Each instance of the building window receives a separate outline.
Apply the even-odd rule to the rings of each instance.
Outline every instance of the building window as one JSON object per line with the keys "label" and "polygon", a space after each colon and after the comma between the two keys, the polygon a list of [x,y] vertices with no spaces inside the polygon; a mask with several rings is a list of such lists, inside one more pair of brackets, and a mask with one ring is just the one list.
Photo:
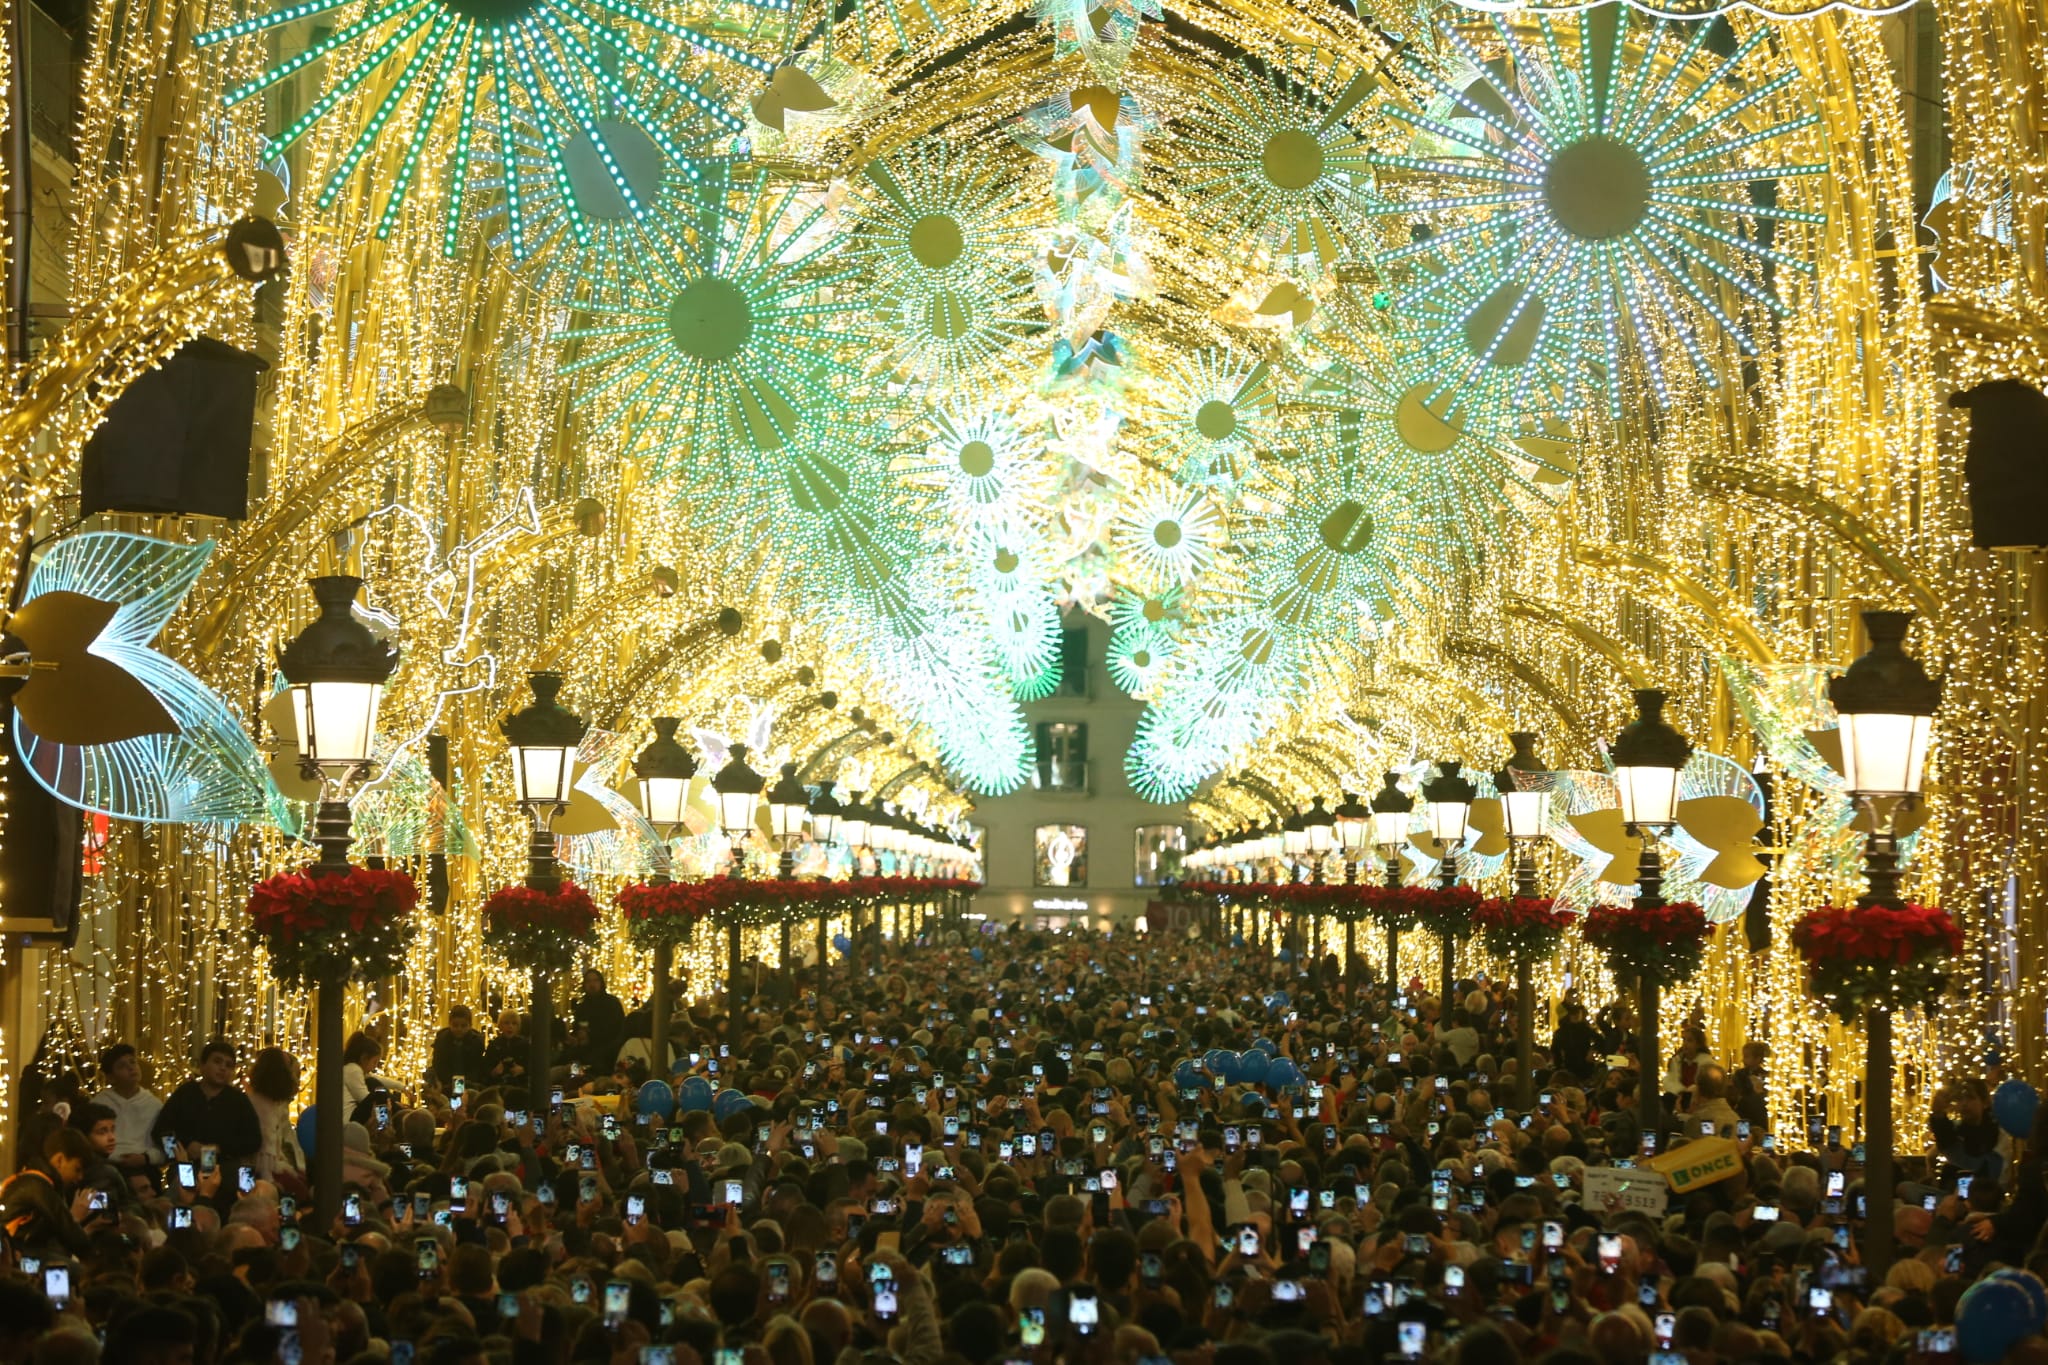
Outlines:
{"label": "building window", "polygon": [[1075,697],[1089,696],[1088,676],[1089,644],[1087,629],[1083,626],[1062,629],[1060,651],[1061,677],[1056,695]]}
{"label": "building window", "polygon": [[1034,885],[1042,887],[1078,887],[1087,885],[1087,831],[1085,827],[1074,825],[1044,825],[1035,830]]}
{"label": "building window", "polygon": [[1085,792],[1088,787],[1087,724],[1080,722],[1040,722],[1036,727],[1037,755],[1036,786],[1043,790],[1074,792]]}
{"label": "building window", "polygon": [[1134,863],[1136,887],[1158,886],[1179,880],[1182,857],[1186,849],[1186,831],[1181,825],[1163,824],[1138,827],[1135,831]]}

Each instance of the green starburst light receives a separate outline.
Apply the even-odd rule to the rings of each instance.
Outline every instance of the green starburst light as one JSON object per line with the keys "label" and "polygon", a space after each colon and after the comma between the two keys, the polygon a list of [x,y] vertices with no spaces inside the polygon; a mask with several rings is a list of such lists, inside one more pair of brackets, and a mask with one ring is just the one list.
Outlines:
{"label": "green starburst light", "polygon": [[867,271],[885,317],[897,364],[911,378],[948,389],[994,384],[997,372],[990,362],[1003,351],[1043,327],[1030,272],[1033,226],[1015,180],[995,176],[935,141],[917,144],[867,166],[862,177],[867,201],[850,235],[848,256]]}
{"label": "green starburst light", "polygon": [[701,218],[689,229],[649,224],[641,250],[609,271],[587,270],[574,274],[570,306],[593,320],[559,335],[577,348],[559,372],[588,380],[574,401],[604,409],[592,435],[623,437],[657,480],[683,474],[709,495],[755,483],[808,423],[833,421],[839,392],[856,378],[872,337],[863,330],[864,302],[841,289],[856,273],[835,256],[841,239],[819,228],[826,210],[797,187],[771,190],[763,177],[730,192],[714,187],[700,192]]}
{"label": "green starburst light", "polygon": [[970,413],[938,410],[927,419],[931,435],[920,456],[899,463],[898,479],[927,509],[944,541],[956,542],[972,531],[1001,528],[1022,530],[1040,525],[1048,514],[1049,498],[1058,472],[1046,455],[1042,444],[1006,412],[991,409]]}
{"label": "green starburst light", "polygon": [[1761,24],[1718,63],[1703,55],[1713,25],[1645,22],[1611,5],[1567,19],[1537,18],[1534,40],[1499,16],[1491,21],[1504,62],[1492,67],[1457,26],[1443,29],[1444,44],[1481,77],[1465,88],[1419,58],[1409,59],[1416,80],[1438,107],[1454,106],[1459,117],[1439,117],[1398,99],[1385,101],[1384,114],[1450,149],[1445,155],[1374,155],[1382,194],[1399,178],[1411,192],[1376,211],[1446,222],[1380,258],[1383,269],[1413,268],[1412,278],[1392,298],[1392,311],[1442,319],[1441,345],[1477,363],[1448,362],[1441,385],[1523,354],[1575,355],[1599,361],[1612,415],[1622,412],[1622,371],[1639,366],[1650,393],[1669,402],[1674,365],[1687,363],[1702,384],[1715,387],[1721,367],[1712,333],[1719,331],[1745,356],[1758,353],[1744,310],[1787,315],[1768,268],[1812,273],[1814,266],[1769,244],[1777,224],[1822,222],[1819,214],[1755,202],[1754,182],[1816,177],[1826,165],[1784,159],[1792,135],[1819,122],[1814,112],[1776,119],[1772,105],[1799,77],[1791,68],[1760,80],[1744,68],[1771,30]]}
{"label": "green starburst light", "polygon": [[1153,456],[1183,484],[1212,487],[1227,494],[1254,468],[1259,450],[1277,435],[1277,392],[1270,363],[1227,347],[1211,347],[1180,356],[1152,388],[1141,417]]}
{"label": "green starburst light", "polygon": [[1142,585],[1155,588],[1186,586],[1202,574],[1213,562],[1226,540],[1226,526],[1211,497],[1204,491],[1161,482],[1138,493],[1120,509],[1112,528],[1112,539],[1125,572]]}
{"label": "green starburst light", "polygon": [[1338,308],[1325,311],[1323,326],[1310,336],[1306,355],[1312,367],[1294,407],[1318,418],[1304,433],[1313,454],[1348,471],[1369,470],[1371,486],[1391,491],[1440,525],[1457,564],[1472,568],[1520,515],[1509,489],[1540,501],[1543,495],[1530,473],[1541,466],[1561,478],[1571,470],[1542,443],[1516,444],[1503,413],[1486,405],[1456,407],[1456,392],[1408,371],[1412,356],[1393,356],[1358,308]]}
{"label": "green starburst light", "polygon": [[1183,154],[1175,162],[1176,188],[1193,217],[1233,238],[1262,244],[1283,256],[1307,256],[1326,264],[1366,240],[1365,194],[1372,177],[1369,145],[1352,124],[1360,119],[1376,80],[1368,74],[1357,74],[1328,102],[1318,91],[1319,80],[1297,80],[1284,74],[1270,76],[1248,66],[1220,69],[1186,117],[1189,127],[1179,136]]}
{"label": "green starburst light", "polygon": [[1107,652],[1106,665],[1112,681],[1128,695],[1141,700],[1148,698],[1173,656],[1174,646],[1169,635],[1152,630],[1132,631],[1118,630],[1113,633]]}
{"label": "green starburst light", "polygon": [[[322,211],[331,205],[389,127],[409,127],[404,152],[376,226],[376,235],[388,237],[414,185],[425,147],[444,138],[452,146],[444,213],[444,248],[452,254],[459,240],[464,191],[478,161],[518,166],[521,125],[535,130],[550,176],[578,236],[583,232],[564,150],[578,136],[587,139],[601,172],[637,217],[648,210],[606,126],[630,124],[679,167],[692,164],[688,135],[678,141],[669,117],[648,103],[649,91],[659,89],[726,133],[744,129],[742,120],[677,72],[687,50],[741,71],[766,74],[773,63],[631,0],[369,0],[359,16],[223,95],[228,106],[238,105],[323,60],[330,66],[326,89],[275,140],[281,151],[342,108],[366,110],[315,203]],[[200,49],[260,35],[286,25],[343,8],[352,0],[301,0],[195,36]],[[513,173],[505,211],[514,254],[525,255],[526,225]]]}

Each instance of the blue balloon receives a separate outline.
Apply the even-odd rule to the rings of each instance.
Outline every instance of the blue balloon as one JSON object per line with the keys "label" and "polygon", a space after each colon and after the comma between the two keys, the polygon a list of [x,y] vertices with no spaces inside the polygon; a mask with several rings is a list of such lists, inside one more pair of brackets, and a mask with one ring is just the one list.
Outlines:
{"label": "blue balloon", "polygon": [[1305,1075],[1293,1059],[1285,1057],[1273,1058],[1267,1068],[1264,1080],[1266,1088],[1270,1090],[1299,1087],[1305,1084]]}
{"label": "blue balloon", "polygon": [[2031,1308],[2031,1333],[2039,1333],[2048,1328],[2048,1288],[2034,1273],[2007,1267],[1993,1273],[1986,1278],[2005,1281],[2015,1284],[2028,1296]]}
{"label": "blue balloon", "polygon": [[1230,1071],[1236,1055],[1222,1048],[1212,1048],[1204,1055],[1203,1062],[1204,1067],[1211,1076],[1223,1076],[1226,1080],[1230,1079]]}
{"label": "blue balloon", "polygon": [[[1270,1057],[1277,1055],[1279,1051],[1278,1046],[1268,1038],[1262,1036],[1255,1039],[1252,1046],[1257,1049],[1263,1051]],[[1284,1002],[1285,996],[1277,993],[1268,999]]]}
{"label": "blue balloon", "polygon": [[849,954],[853,946],[851,939],[843,933],[833,935],[833,946],[843,954]]}
{"label": "blue balloon", "polygon": [[709,1079],[700,1075],[692,1075],[682,1082],[679,1091],[679,1108],[685,1112],[709,1111],[712,1107],[715,1089]]}
{"label": "blue balloon", "polygon": [[309,1104],[301,1113],[297,1121],[295,1131],[300,1146],[308,1157],[312,1157],[316,1144],[317,1122],[317,1106]]}
{"label": "blue balloon", "polygon": [[1294,954],[1291,949],[1283,948],[1277,952],[1278,958],[1284,963],[1292,963],[1294,959]]}
{"label": "blue balloon", "polygon": [[1262,1082],[1270,1059],[1265,1053],[1257,1049],[1248,1049],[1237,1054],[1233,1060],[1230,1078],[1233,1083],[1247,1085],[1257,1085]]}
{"label": "blue balloon", "polygon": [[1974,1365],[1989,1365],[2003,1359],[2013,1346],[2034,1332],[2032,1301],[2024,1288],[2008,1279],[1986,1278],[1971,1286],[1960,1298],[1956,1312],[1957,1343],[1964,1360]]}
{"label": "blue balloon", "polygon": [[1194,1060],[1190,1058],[1181,1061],[1175,1068],[1173,1075],[1177,1087],[1185,1089],[1199,1088],[1203,1082],[1202,1072]]}
{"label": "blue balloon", "polygon": [[1285,1008],[1291,1004],[1291,998],[1290,993],[1284,990],[1274,992],[1273,998],[1278,1007]]}
{"label": "blue balloon", "polygon": [[671,1086],[665,1081],[654,1079],[644,1083],[638,1091],[635,1104],[636,1112],[643,1115],[658,1115],[665,1120],[673,1117],[677,1108],[677,1097]]}
{"label": "blue balloon", "polygon": [[977,963],[985,961],[985,951],[981,946],[976,946],[970,949],[971,956]]}
{"label": "blue balloon", "polygon": [[2039,1102],[2039,1094],[2032,1085],[2017,1079],[2008,1079],[1999,1086],[1993,1097],[1993,1113],[2001,1129],[2015,1139],[2025,1139],[2031,1136]]}

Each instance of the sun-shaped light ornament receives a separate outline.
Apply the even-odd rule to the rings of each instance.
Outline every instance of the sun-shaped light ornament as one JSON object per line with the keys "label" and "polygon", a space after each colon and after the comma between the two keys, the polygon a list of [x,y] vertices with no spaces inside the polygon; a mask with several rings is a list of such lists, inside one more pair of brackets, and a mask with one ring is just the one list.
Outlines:
{"label": "sun-shaped light ornament", "polygon": [[928,440],[920,454],[899,461],[897,473],[902,485],[925,506],[941,541],[960,543],[972,532],[994,528],[1023,530],[1040,525],[1048,513],[1048,499],[1058,471],[1044,455],[1043,446],[1011,415],[996,408],[970,412],[936,411],[927,419]]}
{"label": "sun-shaped light ornament", "polygon": [[1446,533],[1460,565],[1471,567],[1522,513],[1510,490],[1539,506],[1544,498],[1533,475],[1545,468],[1560,479],[1575,466],[1550,445],[1515,440],[1521,429],[1507,411],[1493,405],[1458,406],[1458,391],[1408,371],[1419,357],[1391,353],[1359,307],[1327,309],[1323,325],[1311,334],[1304,355],[1309,366],[1294,406],[1316,418],[1301,431],[1313,456],[1345,469],[1368,471],[1360,481],[1396,490],[1406,501],[1434,519]]}
{"label": "sun-shaped light ornament", "polygon": [[1373,177],[1368,142],[1356,127],[1368,118],[1367,100],[1377,82],[1368,72],[1350,77],[1328,101],[1319,92],[1335,73],[1320,68],[1302,79],[1243,67],[1219,66],[1187,113],[1174,168],[1175,190],[1193,217],[1235,240],[1261,244],[1283,257],[1307,257],[1324,266],[1368,241],[1365,194]]}
{"label": "sun-shaped light ornament", "polygon": [[[678,167],[692,161],[686,145],[673,137],[669,113],[649,105],[651,90],[695,108],[709,121],[737,133],[745,124],[682,73],[694,53],[758,80],[773,64],[727,41],[630,0],[368,0],[361,11],[300,51],[224,92],[230,107],[255,97],[320,61],[330,68],[323,92],[278,135],[276,147],[287,148],[338,111],[360,110],[355,136],[341,152],[314,203],[321,211],[331,206],[388,131],[408,130],[375,229],[387,237],[418,181],[428,145],[445,139],[449,149],[443,187],[444,248],[452,253],[460,239],[463,195],[479,162],[520,161],[521,121],[530,126],[574,231],[582,232],[570,180],[570,161],[581,136],[601,173],[637,217],[647,211],[628,164],[635,154],[615,127],[631,124]],[[194,36],[197,48],[255,37],[286,25],[344,8],[352,0],[298,0]],[[509,236],[518,254],[526,248],[523,209],[514,192],[508,196]],[[379,99],[356,99],[367,85]],[[515,192],[523,176],[507,177]]]}
{"label": "sun-shaped light ornament", "polygon": [[850,235],[848,255],[868,272],[898,363],[907,377],[950,389],[993,385],[1001,376],[994,357],[1044,326],[1034,303],[1031,269],[1033,223],[1014,178],[1002,178],[951,152],[942,141],[917,144],[868,165],[861,178],[866,203]]}
{"label": "sun-shaped light ornament", "polygon": [[1141,700],[1148,699],[1174,653],[1172,637],[1160,631],[1146,630],[1134,631],[1121,630],[1113,632],[1107,651],[1106,664],[1112,682],[1128,695]]}
{"label": "sun-shaped light ornament", "polygon": [[558,372],[579,379],[576,405],[601,412],[590,433],[598,439],[622,434],[655,479],[684,477],[705,496],[727,495],[781,471],[780,453],[797,439],[805,425],[836,421],[841,400],[834,390],[859,373],[847,350],[861,339],[865,305],[858,295],[843,292],[855,273],[835,256],[836,236],[817,236],[825,210],[796,187],[771,191],[764,177],[729,191],[716,187],[699,191],[699,216],[689,227],[649,224],[643,251],[569,274],[569,304],[593,321],[558,334],[574,348]]}
{"label": "sun-shaped light ornament", "polygon": [[1181,484],[1214,488],[1227,493],[1250,472],[1259,451],[1277,432],[1277,393],[1271,364],[1259,358],[1227,347],[1209,347],[1177,358],[1152,388],[1141,418],[1155,457]]}
{"label": "sun-shaped light ornament", "polygon": [[1818,123],[1818,113],[1793,104],[1796,70],[1766,71],[1759,51],[1773,30],[1759,24],[1723,58],[1706,51],[1716,25],[1645,21],[1618,4],[1561,19],[1490,20],[1502,62],[1491,63],[1458,26],[1443,28],[1443,45],[1463,61],[1455,77],[1411,54],[1417,98],[1383,100],[1384,116],[1437,140],[1444,154],[1375,154],[1382,213],[1415,219],[1412,241],[1379,257],[1382,270],[1410,272],[1389,302],[1394,314],[1467,309],[1444,318],[1442,345],[1475,358],[1468,373],[1534,356],[1580,355],[1577,388],[1604,385],[1609,413],[1619,416],[1624,403],[1623,373],[1639,368],[1643,385],[1659,402],[1672,398],[1675,369],[1687,367],[1709,388],[1719,383],[1721,336],[1745,356],[1757,354],[1752,317],[1789,314],[1770,270],[1812,274],[1812,261],[1772,244],[1781,225],[1818,225],[1822,215],[1777,205],[1775,184],[1824,174],[1824,162],[1798,159],[1797,133]]}
{"label": "sun-shaped light ornament", "polygon": [[1176,586],[1160,591],[1143,591],[1127,586],[1116,590],[1109,607],[1109,620],[1115,632],[1132,635],[1154,633],[1169,638],[1177,637],[1186,624],[1182,591]]}
{"label": "sun-shaped light ornament", "polygon": [[1316,457],[1268,470],[1241,510],[1236,537],[1245,567],[1245,590],[1268,622],[1274,651],[1308,670],[1336,661],[1362,620],[1384,621],[1416,612],[1448,584],[1450,566],[1441,554],[1445,517],[1418,506],[1403,487],[1365,460],[1349,460],[1325,448]]}
{"label": "sun-shaped light ornament", "polygon": [[1120,508],[1111,532],[1122,568],[1136,582],[1151,588],[1183,587],[1197,579],[1212,564],[1226,537],[1225,523],[1208,492],[1161,482],[1136,494]]}

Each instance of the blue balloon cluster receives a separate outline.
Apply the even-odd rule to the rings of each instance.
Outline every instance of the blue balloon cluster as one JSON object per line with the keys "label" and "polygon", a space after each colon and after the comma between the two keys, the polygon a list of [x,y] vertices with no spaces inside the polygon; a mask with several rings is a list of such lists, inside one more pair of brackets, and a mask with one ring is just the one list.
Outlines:
{"label": "blue balloon cluster", "polygon": [[665,1081],[652,1078],[641,1086],[636,1097],[636,1112],[643,1115],[657,1115],[665,1120],[672,1119],[677,1110],[677,1097],[671,1086]]}
{"label": "blue balloon cluster", "polygon": [[1965,1361],[1980,1365],[2002,1360],[2015,1344],[2048,1328],[2048,1290],[2032,1273],[2011,1269],[1998,1271],[1970,1286],[1961,1297],[1956,1310],[1957,1346]]}
{"label": "blue balloon cluster", "polygon": [[2031,1136],[2040,1101],[2038,1092],[2032,1085],[2017,1079],[2008,1079],[1999,1086],[1993,1097],[1993,1111],[1995,1119],[2004,1132],[2016,1139],[2025,1139]]}
{"label": "blue balloon cluster", "polygon": [[750,1107],[751,1101],[747,1095],[735,1089],[728,1088],[718,1093],[712,1107],[716,1119],[722,1124],[733,1115],[744,1111]]}

